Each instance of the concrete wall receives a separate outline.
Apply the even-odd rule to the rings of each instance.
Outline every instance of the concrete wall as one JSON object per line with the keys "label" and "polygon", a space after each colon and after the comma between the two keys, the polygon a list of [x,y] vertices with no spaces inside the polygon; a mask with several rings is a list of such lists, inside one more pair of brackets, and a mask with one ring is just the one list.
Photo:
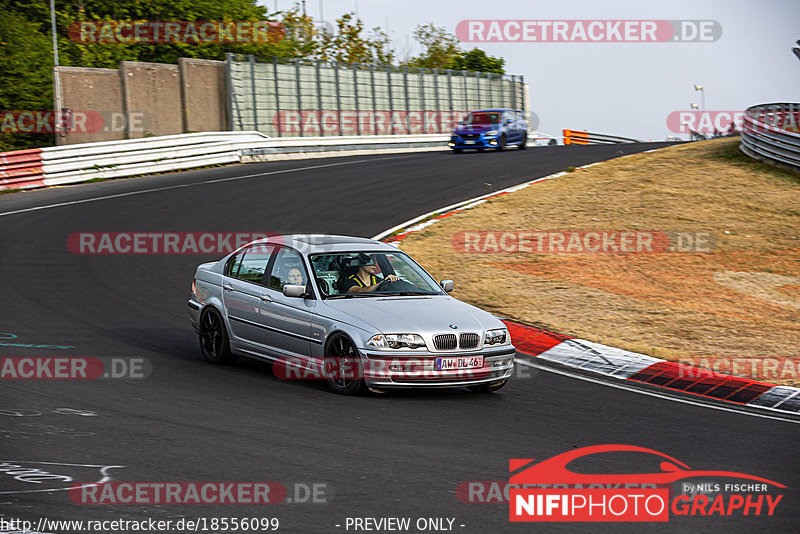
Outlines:
{"label": "concrete wall", "polygon": [[[58,74],[61,80],[62,96],[62,108],[71,110],[75,121],[79,121],[75,128],[62,138],[62,144],[71,144],[124,139],[124,113],[120,80],[118,70],[112,69],[58,67]],[[79,120],[86,117],[86,121]]]}
{"label": "concrete wall", "polygon": [[180,58],[178,67],[180,71],[183,112],[183,132],[206,131],[224,131],[229,129],[227,95],[224,62],[218,61],[184,58]]}
{"label": "concrete wall", "polygon": [[224,62],[181,58],[179,65],[122,61],[118,69],[99,69],[58,66],[62,90],[62,108],[71,109],[75,119],[84,123],[73,125],[73,129],[58,140],[60,145],[177,134],[194,131],[223,131],[229,129]]}
{"label": "concrete wall", "polygon": [[120,65],[120,76],[122,80],[122,93],[127,113],[144,113],[149,126],[141,129],[133,127],[130,123],[126,134],[126,138],[138,138],[152,135],[157,136],[182,133],[182,107],[180,103],[180,88],[179,71],[177,65],[122,61]]}

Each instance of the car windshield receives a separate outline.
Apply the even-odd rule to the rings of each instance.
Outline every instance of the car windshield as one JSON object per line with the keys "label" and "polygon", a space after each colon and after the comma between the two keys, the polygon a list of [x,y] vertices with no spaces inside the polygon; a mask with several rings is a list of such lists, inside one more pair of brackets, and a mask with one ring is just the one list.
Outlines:
{"label": "car windshield", "polygon": [[500,122],[501,113],[478,112],[480,113],[468,113],[462,122],[465,125],[477,125],[482,126],[496,124]]}
{"label": "car windshield", "polygon": [[[353,298],[389,296],[437,295],[444,294],[438,283],[404,252],[384,251],[377,252],[363,251],[349,252],[314,254],[309,257],[317,286],[324,298]],[[370,286],[387,281],[370,291],[348,292],[349,288],[355,285],[362,287]],[[395,275],[398,279],[387,279],[391,275]]]}

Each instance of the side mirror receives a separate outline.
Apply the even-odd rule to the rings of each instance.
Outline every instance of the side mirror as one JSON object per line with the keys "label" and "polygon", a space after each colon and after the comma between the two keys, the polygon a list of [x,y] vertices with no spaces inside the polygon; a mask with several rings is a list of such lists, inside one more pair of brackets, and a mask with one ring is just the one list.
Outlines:
{"label": "side mirror", "polygon": [[448,293],[453,291],[454,287],[454,281],[452,280],[442,280],[441,282],[440,280],[440,285],[444,291]]}
{"label": "side mirror", "polygon": [[296,285],[288,284],[283,286],[283,294],[287,297],[303,297],[306,293],[306,287],[302,285]]}
{"label": "side mirror", "polygon": [[510,124],[509,125],[514,123],[514,120],[512,119],[507,119],[506,122],[506,124]]}

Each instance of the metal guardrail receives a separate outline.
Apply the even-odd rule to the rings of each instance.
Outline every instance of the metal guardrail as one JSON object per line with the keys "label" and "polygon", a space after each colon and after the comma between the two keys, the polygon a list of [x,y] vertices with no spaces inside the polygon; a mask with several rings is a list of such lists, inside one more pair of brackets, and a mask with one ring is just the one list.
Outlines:
{"label": "metal guardrail", "polygon": [[331,137],[271,138],[259,132],[246,131],[242,132],[208,132],[60,146],[4,153],[0,153],[0,190],[23,189],[78,183],[95,179],[114,178],[188,169],[218,164],[287,159],[300,159],[369,153],[439,150],[448,150],[446,143],[450,136],[440,134]]}
{"label": "metal guardrail", "polygon": [[611,144],[630,143],[643,142],[643,141],[631,138],[601,134],[583,131],[563,129],[564,145],[579,144],[579,145],[596,144]]}
{"label": "metal guardrail", "polygon": [[800,170],[800,103],[772,103],[758,105],[748,108],[745,113],[741,138],[740,150],[752,158],[775,164],[788,166],[794,169]]}
{"label": "metal guardrail", "polygon": [[[0,190],[23,189],[79,183],[95,179],[113,178],[182,170],[219,164],[369,154],[432,151],[448,151],[449,134],[302,137],[273,138],[255,131],[229,132],[207,132],[49,147],[4,153],[0,153]],[[529,141],[545,140],[553,143],[557,138],[541,132],[529,132]]]}

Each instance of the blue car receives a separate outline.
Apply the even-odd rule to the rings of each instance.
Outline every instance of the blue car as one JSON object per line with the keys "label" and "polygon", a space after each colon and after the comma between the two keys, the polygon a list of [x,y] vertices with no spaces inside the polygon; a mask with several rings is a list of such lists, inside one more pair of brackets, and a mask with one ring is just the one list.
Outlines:
{"label": "blue car", "polygon": [[461,153],[463,149],[476,149],[480,151],[487,148],[502,151],[506,146],[515,145],[520,149],[525,149],[528,137],[527,122],[524,117],[522,111],[510,109],[488,109],[469,112],[453,131],[448,145],[453,153]]}

